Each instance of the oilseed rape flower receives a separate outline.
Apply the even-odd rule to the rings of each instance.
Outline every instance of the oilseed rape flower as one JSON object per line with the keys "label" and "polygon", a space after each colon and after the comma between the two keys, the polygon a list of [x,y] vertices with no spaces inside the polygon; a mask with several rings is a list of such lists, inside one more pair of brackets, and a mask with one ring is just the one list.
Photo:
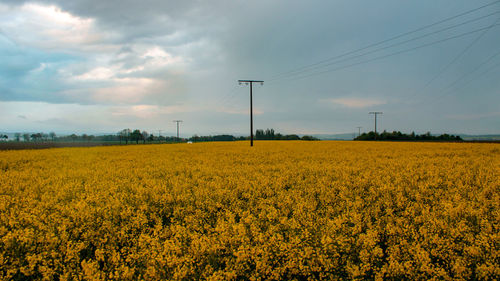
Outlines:
{"label": "oilseed rape flower", "polygon": [[0,151],[0,280],[32,279],[37,280],[184,280],[197,279],[220,280],[350,280],[355,279],[496,280],[500,274],[499,214],[500,190],[500,150],[497,144],[432,143],[258,141],[252,149],[246,142],[234,142],[48,149],[40,150]]}

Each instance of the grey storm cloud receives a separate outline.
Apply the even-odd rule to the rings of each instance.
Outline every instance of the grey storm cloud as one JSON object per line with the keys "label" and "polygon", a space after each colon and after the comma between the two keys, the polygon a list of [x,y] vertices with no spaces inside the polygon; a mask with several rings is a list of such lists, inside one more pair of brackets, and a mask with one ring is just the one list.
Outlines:
{"label": "grey storm cloud", "polygon": [[[29,35],[19,38],[2,28],[0,50],[7,52],[17,52],[17,56],[4,55],[10,66],[0,66],[0,97],[2,101],[43,101],[51,103],[75,103],[85,105],[140,105],[188,108],[185,113],[177,112],[178,116],[193,124],[192,132],[244,131],[235,129],[248,110],[248,89],[235,83],[239,79],[262,79],[266,81],[264,86],[255,89],[255,108],[260,111],[256,118],[257,126],[301,132],[347,132],[360,125],[369,130],[371,123],[367,111],[375,109],[385,111],[380,126],[389,130],[442,131],[459,133],[463,130],[485,132],[498,127],[499,84],[493,77],[499,69],[492,67],[500,57],[494,57],[476,72],[472,71],[481,63],[488,60],[500,46],[497,26],[483,29],[498,19],[499,3],[389,43],[376,46],[381,47],[449,27],[444,31],[390,48],[365,54],[361,52],[341,57],[344,61],[332,58],[346,53],[490,3],[486,1],[399,1],[395,0],[373,1],[151,1],[41,0],[35,2],[27,1],[0,1],[13,8],[32,3],[45,6],[52,5],[83,20],[92,19],[91,29],[86,29],[88,40],[70,38],[61,47],[42,40],[31,41]],[[467,116],[485,115],[474,128],[462,128],[457,120],[445,116],[456,116],[456,111],[464,111]],[[480,29],[484,30],[434,44],[430,43]],[[430,45],[396,55],[390,54],[426,44]],[[213,123],[219,123],[222,128],[214,128]],[[467,21],[471,22],[455,27],[450,27]],[[491,66],[490,72],[481,72]]]}
{"label": "grey storm cloud", "polygon": [[[209,11],[216,11],[216,5],[203,1],[162,1],[158,0],[150,1],[136,1],[132,0],[124,1],[98,1],[94,0],[58,1],[42,1],[36,1],[36,3],[51,5],[55,5],[65,11],[83,18],[92,18],[96,20],[98,25],[103,28],[112,30],[116,32],[115,37],[111,38],[116,43],[126,44],[138,40],[148,40],[153,39],[163,41],[173,45],[181,45],[196,40],[191,33],[201,33],[207,29],[218,17]],[[31,1],[2,1],[9,2],[13,5],[22,5]],[[180,36],[178,31],[182,31]]]}

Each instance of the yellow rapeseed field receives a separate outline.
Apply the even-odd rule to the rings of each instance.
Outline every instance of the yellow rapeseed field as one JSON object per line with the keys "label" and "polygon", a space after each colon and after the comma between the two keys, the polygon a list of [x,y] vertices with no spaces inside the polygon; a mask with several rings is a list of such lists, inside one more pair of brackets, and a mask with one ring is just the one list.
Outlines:
{"label": "yellow rapeseed field", "polygon": [[354,279],[495,280],[500,277],[500,148],[499,144],[425,143],[258,141],[252,149],[245,142],[145,145],[13,151],[0,151],[0,279],[5,280],[186,280],[199,279],[224,280],[350,280]]}

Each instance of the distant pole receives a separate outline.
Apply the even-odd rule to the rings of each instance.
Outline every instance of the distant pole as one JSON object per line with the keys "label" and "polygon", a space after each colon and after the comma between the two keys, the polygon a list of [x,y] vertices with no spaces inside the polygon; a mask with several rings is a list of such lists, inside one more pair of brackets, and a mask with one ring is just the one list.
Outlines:
{"label": "distant pole", "polygon": [[172,121],[177,123],[177,141],[179,141],[179,123],[184,121],[180,120],[174,120]]}
{"label": "distant pole", "polygon": [[358,138],[360,135],[360,129],[363,128],[359,126],[357,127],[358,129]]}
{"label": "distant pole", "polygon": [[251,139],[250,146],[253,146],[253,104],[252,95],[253,83],[260,83],[262,86],[264,82],[265,81],[255,80],[238,80],[239,84],[245,83],[246,85],[250,84],[250,135]]}
{"label": "distant pole", "polygon": [[160,136],[161,138],[161,131],[163,130],[158,130],[159,134],[158,138],[159,144],[161,141]]}
{"label": "distant pole", "polygon": [[374,119],[375,127],[374,125],[375,135],[375,139],[376,141],[377,133],[377,115],[379,114],[383,114],[383,112],[369,112],[369,114],[374,114]]}

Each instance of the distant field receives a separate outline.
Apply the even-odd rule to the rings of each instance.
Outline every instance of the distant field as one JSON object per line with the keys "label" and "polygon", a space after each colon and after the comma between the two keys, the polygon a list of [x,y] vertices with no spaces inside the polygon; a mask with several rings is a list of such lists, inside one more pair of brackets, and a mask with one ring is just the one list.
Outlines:
{"label": "distant field", "polygon": [[119,142],[0,142],[0,150],[13,150],[34,149],[58,148],[66,147],[91,147],[100,146],[119,145]]}
{"label": "distant field", "polygon": [[[105,141],[101,142],[97,141],[81,142],[49,142],[16,142],[10,141],[8,142],[0,142],[0,150],[19,150],[42,149],[54,148],[77,147],[88,147],[105,146],[126,145],[125,141],[120,142],[118,141]],[[136,145],[136,141],[129,141],[127,145]],[[158,142],[147,142],[144,144],[158,144]],[[162,144],[169,143],[171,144],[175,142],[167,142],[163,141]],[[139,141],[138,145],[143,145],[143,141]]]}
{"label": "distant field", "polygon": [[[113,141],[97,142],[99,141],[81,142],[16,142],[10,141],[8,142],[0,142],[0,150],[17,150],[40,149],[56,148],[73,147],[89,147],[104,146],[121,145],[125,145],[125,142]],[[467,140],[461,142],[478,143],[499,143],[500,145],[500,140],[488,140]],[[445,141],[404,141],[407,142],[438,142],[445,143]],[[136,143],[134,141],[130,141],[127,145],[135,145]],[[159,144],[156,142],[147,142],[144,144]],[[163,144],[168,143],[172,144],[173,142],[162,142]],[[138,144],[141,145],[144,143],[141,140]],[[392,141],[395,142],[404,142],[402,141]]]}
{"label": "distant field", "polygon": [[500,276],[500,148],[498,144],[468,143],[427,143],[259,141],[251,149],[246,142],[203,143],[168,145],[146,145],[0,151],[0,280],[58,280],[87,279],[100,280],[217,279],[350,280],[354,279],[425,280],[494,280]]}

